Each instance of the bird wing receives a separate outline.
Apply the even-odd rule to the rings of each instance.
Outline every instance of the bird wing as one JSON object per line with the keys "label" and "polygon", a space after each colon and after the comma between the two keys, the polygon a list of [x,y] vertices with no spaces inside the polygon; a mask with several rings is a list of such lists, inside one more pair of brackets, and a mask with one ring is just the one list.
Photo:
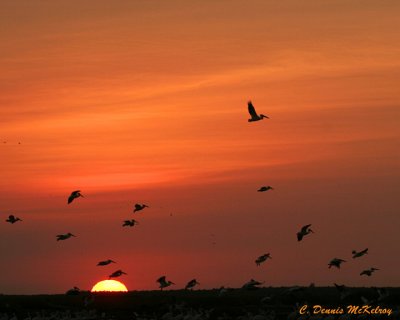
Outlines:
{"label": "bird wing", "polygon": [[365,249],[358,253],[362,254],[366,254],[368,252],[368,248]]}
{"label": "bird wing", "polygon": [[252,118],[258,118],[258,116],[256,112],[255,108],[250,100],[248,103],[248,111]]}
{"label": "bird wing", "polygon": [[166,279],[166,276],[163,276],[158,279],[156,281],[160,283],[164,283]]}
{"label": "bird wing", "polygon": [[303,226],[301,230],[302,234],[304,232],[307,232],[307,229],[312,225],[310,224]]}

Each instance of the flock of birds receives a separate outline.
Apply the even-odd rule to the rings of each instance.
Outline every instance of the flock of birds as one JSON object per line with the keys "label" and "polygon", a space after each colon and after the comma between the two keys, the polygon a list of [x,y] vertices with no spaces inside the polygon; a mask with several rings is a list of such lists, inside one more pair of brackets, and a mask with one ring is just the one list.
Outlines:
{"label": "flock of birds", "polygon": [[[251,117],[247,122],[254,122],[270,118],[266,115],[257,113],[254,106],[250,100],[248,103],[248,111]],[[297,233],[297,240],[302,241],[305,237],[314,232],[311,228],[311,224],[306,224]],[[161,276],[155,281],[158,283],[161,290],[175,284],[175,283],[166,279],[166,276]],[[80,190],[74,190],[69,196],[67,200],[67,204],[70,204],[77,199],[81,197],[84,198]],[[342,263],[346,262],[346,260],[339,258],[333,258],[328,264],[328,268],[337,267],[339,270]],[[255,261],[256,265],[259,266],[268,260],[273,258],[269,252],[258,257]],[[264,283],[252,279],[243,285],[243,288],[248,289],[253,289]],[[69,232],[68,233],[56,235],[56,241],[63,241],[77,236]],[[136,203],[133,209],[133,213],[138,212],[150,207],[148,205],[141,203]],[[137,220],[133,219],[123,221],[122,227],[132,227],[139,224]],[[370,276],[379,269],[372,266],[371,268],[361,271],[360,275]],[[354,250],[352,252],[354,258],[360,258],[368,253],[368,248],[358,252]],[[109,275],[109,279],[115,278],[128,274],[119,269]],[[9,215],[8,219],[5,221],[12,224],[23,221],[22,219],[13,215]],[[185,289],[192,289],[199,284],[196,279],[192,279],[186,284]],[[112,260],[108,259],[103,261],[98,262],[96,266],[106,266],[116,262]],[[270,185],[261,187],[256,191],[261,192],[266,192],[270,190],[275,190]]]}

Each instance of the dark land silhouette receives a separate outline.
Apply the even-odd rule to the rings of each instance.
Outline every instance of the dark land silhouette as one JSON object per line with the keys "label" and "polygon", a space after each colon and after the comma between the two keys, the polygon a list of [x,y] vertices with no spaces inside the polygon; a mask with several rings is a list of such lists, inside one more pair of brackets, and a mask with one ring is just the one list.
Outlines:
{"label": "dark land silhouette", "polygon": [[[400,304],[400,288],[379,288],[371,287],[343,288],[339,289],[335,287],[294,287],[265,287],[253,290],[235,289],[147,291],[133,291],[126,293],[94,293],[70,290],[67,294],[45,295],[0,295],[0,319],[29,319],[35,315],[39,319],[222,319],[250,319],[254,320],[275,319],[398,319]],[[378,315],[366,313],[356,315],[347,313],[348,306],[369,306],[369,312],[377,307],[381,310],[392,310],[390,315],[384,314]],[[344,309],[342,314],[300,314],[300,308],[306,305],[310,311],[316,306],[334,310]]]}

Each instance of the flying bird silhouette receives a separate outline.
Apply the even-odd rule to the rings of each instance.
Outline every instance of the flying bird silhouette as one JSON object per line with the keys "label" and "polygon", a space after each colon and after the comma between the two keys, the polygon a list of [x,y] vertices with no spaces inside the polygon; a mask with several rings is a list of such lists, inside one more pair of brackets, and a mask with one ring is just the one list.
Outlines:
{"label": "flying bird silhouette", "polygon": [[372,268],[364,270],[359,274],[362,275],[371,276],[373,272],[377,271],[378,270],[380,269],[376,268],[372,267]]}
{"label": "flying bird silhouette", "polygon": [[69,204],[75,199],[80,197],[84,197],[81,193],[81,191],[80,190],[76,190],[75,192],[74,190],[68,198],[68,204]]}
{"label": "flying bird silhouette", "polygon": [[196,279],[193,279],[191,280],[186,284],[185,289],[186,290],[190,289],[191,291],[196,285],[200,285],[199,281],[198,283]]}
{"label": "flying bird silhouette", "polygon": [[126,273],[121,270],[118,270],[114,272],[110,275],[109,274],[109,279],[118,277],[122,275],[123,274],[127,275],[127,273]]}
{"label": "flying bird silhouette", "polygon": [[259,120],[263,120],[263,118],[268,118],[269,120],[269,117],[262,114],[258,115],[251,101],[248,101],[248,111],[251,117],[252,118],[248,119],[248,122],[259,121]]}
{"label": "flying bird silhouette", "polygon": [[20,218],[16,217],[13,215],[9,215],[8,219],[5,220],[5,221],[10,223],[13,224],[17,222],[18,221],[22,221]]}
{"label": "flying bird silhouette", "polygon": [[166,276],[162,276],[155,281],[158,282],[160,286],[158,287],[162,290],[167,287],[173,284],[176,284],[174,283],[166,280]]}
{"label": "flying bird silhouette", "polygon": [[255,261],[256,265],[259,266],[269,258],[269,259],[273,258],[269,255],[271,254],[269,253],[262,255],[258,257]]}
{"label": "flying bird silhouette", "polygon": [[256,191],[260,192],[264,192],[270,190],[274,190],[274,188],[270,186],[262,186],[261,188]]}
{"label": "flying bird silhouette", "polygon": [[367,248],[363,250],[358,252],[355,250],[352,251],[353,257],[353,258],[357,258],[362,256],[368,253],[368,248]]}
{"label": "flying bird silhouette", "polygon": [[98,262],[97,266],[105,266],[110,264],[111,263],[116,263],[116,262],[110,259],[106,260]]}
{"label": "flying bird silhouette", "polygon": [[66,233],[68,234],[62,234],[55,236],[57,237],[57,241],[64,240],[66,240],[70,238],[71,237],[77,237],[71,233]]}
{"label": "flying bird silhouette", "polygon": [[134,213],[138,211],[142,210],[147,207],[147,208],[150,206],[143,204],[135,204],[134,207],[133,213],[134,211]]}
{"label": "flying bird silhouette", "polygon": [[340,266],[342,262],[346,262],[345,260],[337,258],[335,258],[331,260],[328,265],[330,269],[333,266],[338,268],[339,270],[340,268]]}
{"label": "flying bird silhouette", "polygon": [[302,240],[304,236],[308,235],[309,233],[313,233],[314,231],[310,229],[311,224],[310,224],[303,226],[299,232],[297,234],[297,240],[300,241]]}
{"label": "flying bird silhouette", "polygon": [[127,226],[132,227],[137,224],[139,224],[136,220],[132,219],[130,220],[125,220],[122,226],[124,227]]}

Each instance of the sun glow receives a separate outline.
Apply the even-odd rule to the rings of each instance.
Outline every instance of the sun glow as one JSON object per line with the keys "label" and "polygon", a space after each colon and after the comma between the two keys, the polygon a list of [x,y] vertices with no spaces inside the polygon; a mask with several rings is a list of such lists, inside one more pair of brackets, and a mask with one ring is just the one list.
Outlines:
{"label": "sun glow", "polygon": [[127,292],[128,290],[126,286],[122,283],[118,281],[114,280],[103,280],[94,285],[91,291],[92,292]]}

